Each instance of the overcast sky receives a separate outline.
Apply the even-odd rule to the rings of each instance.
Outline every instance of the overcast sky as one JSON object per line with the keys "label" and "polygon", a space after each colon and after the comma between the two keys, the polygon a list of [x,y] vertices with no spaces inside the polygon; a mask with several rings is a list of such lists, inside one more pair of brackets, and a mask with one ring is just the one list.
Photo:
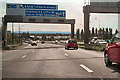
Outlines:
{"label": "overcast sky", "polygon": [[[58,5],[58,9],[61,10],[66,10],[66,18],[69,19],[74,19],[76,20],[75,29],[76,30],[78,28],[83,29],[84,27],[84,16],[83,12],[84,0],[5,0],[4,2],[1,0],[0,0],[2,3],[0,5],[0,10],[2,10],[2,12],[0,12],[0,15],[3,16],[5,14],[6,10],[5,11],[6,5],[5,7],[6,2],[9,3],[22,3],[27,4],[25,3],[30,4],[28,3],[33,4],[51,4]],[[100,22],[100,27],[104,27],[113,28],[114,30],[118,28],[118,15],[116,14],[90,14],[90,30],[92,27],[99,28],[99,24]],[[57,31],[70,32],[71,27],[70,26],[69,24],[33,24],[29,23],[28,25],[28,23],[24,24],[20,23],[21,30],[24,31]],[[15,31],[18,31],[18,28],[19,24],[15,23],[14,22]],[[11,25],[9,22],[8,26],[8,30],[11,30]]]}

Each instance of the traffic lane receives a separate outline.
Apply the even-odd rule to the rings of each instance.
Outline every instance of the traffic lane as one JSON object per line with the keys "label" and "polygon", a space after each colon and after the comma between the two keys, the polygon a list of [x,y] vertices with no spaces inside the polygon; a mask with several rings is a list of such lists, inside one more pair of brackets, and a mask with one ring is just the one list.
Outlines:
{"label": "traffic lane", "polygon": [[58,48],[65,47],[63,45],[59,45],[46,43],[44,44],[38,43],[38,47],[41,48]]}
{"label": "traffic lane", "polygon": [[26,47],[23,48],[28,49],[42,49],[55,48],[60,48],[65,46],[53,44],[46,43],[42,44],[41,43],[37,43],[37,46],[33,46],[30,44]]}
{"label": "traffic lane", "polygon": [[[64,61],[61,63],[59,64],[61,64],[65,61],[69,61],[67,60],[71,61],[69,62],[73,61],[72,65],[73,64],[74,65],[75,63],[78,67],[79,65],[80,71],[80,72],[84,72],[89,74],[80,74],[82,73],[78,74],[75,74],[71,76],[68,76],[71,74],[67,74],[67,73],[62,75],[62,77],[66,77],[66,78],[69,77],[82,77],[82,78],[87,75],[88,76],[90,76],[91,75],[91,77],[95,77],[96,79],[97,76],[92,75],[94,73],[89,73],[84,70],[80,65],[80,64],[75,61],[75,59],[69,57],[65,55],[65,53],[63,47],[61,51],[61,49],[55,49],[54,51],[52,47],[52,50],[50,49],[51,50],[49,51],[50,50],[47,50],[41,51],[43,50],[38,51],[38,49],[35,50],[33,54],[32,53],[27,56],[27,57],[23,59],[25,61],[22,65],[26,65],[25,64],[26,63],[29,61],[33,62],[36,61],[36,62],[39,61],[43,62],[43,61],[54,61],[54,62],[58,60],[59,61]],[[63,55],[61,58],[63,59],[60,59],[60,55],[58,59],[54,54],[51,55],[52,52],[53,53],[56,53],[57,52]],[[43,77],[51,77],[49,76],[55,77],[55,75],[52,76],[52,73],[51,74],[49,73],[47,74],[46,70],[45,73],[42,73],[46,76],[44,76],[41,74]],[[13,65],[14,63],[13,68],[16,64],[16,67],[19,63],[21,65],[21,62],[24,62],[23,61],[19,61],[17,62],[12,62]],[[74,54],[70,52],[72,52],[76,53],[77,52],[78,54],[77,50],[71,50],[73,51],[69,51],[69,55],[70,57],[70,54]],[[10,67],[7,73],[8,73],[7,75],[12,76],[12,75],[15,76],[13,74],[9,74],[10,70],[12,69]],[[51,71],[49,72],[53,72],[54,74],[54,70],[50,67],[50,69],[48,69],[53,71]],[[19,71],[16,70],[15,69],[16,74],[19,74]],[[40,58],[39,56],[43,56],[43,55],[44,54],[45,54],[47,55],[44,55],[44,56],[45,57]],[[56,78],[57,77],[61,77],[58,73],[58,76],[56,74]],[[54,64],[55,66],[57,62],[55,63],[51,63],[50,65]],[[25,75],[29,77],[32,75],[28,74],[30,75]],[[34,55],[37,53],[35,52],[39,52],[36,54],[38,54],[40,55]],[[27,71],[30,73],[32,71],[29,72],[28,70],[24,72],[28,72]],[[49,66],[49,62],[47,64],[45,63],[46,66],[48,64]],[[94,54],[94,57],[97,57],[95,55],[97,54]],[[65,67],[67,67],[68,63],[67,65],[67,62]],[[85,50],[85,51],[82,52],[89,52]],[[28,69],[28,66],[30,66],[31,68],[31,65],[25,66],[27,66]],[[43,53],[42,55],[41,55],[39,53]],[[66,58],[62,58],[65,56],[66,56]],[[74,68],[78,69],[79,68],[73,67]],[[66,73],[64,71],[61,73]],[[86,55],[82,55],[83,57]],[[23,71],[21,73],[25,71],[24,70],[24,68]],[[48,54],[45,53],[49,53],[51,54]],[[33,63],[32,67],[33,66],[34,65]],[[40,68],[42,66],[41,64]],[[68,70],[71,71],[71,70],[72,69]],[[78,55],[77,57],[79,58]],[[85,63],[84,65],[86,66]],[[56,65],[55,68],[57,67]],[[58,68],[59,70],[59,65]],[[79,76],[74,76],[77,75]],[[49,56],[53,56],[51,57]],[[70,67],[69,65],[68,67]],[[88,65],[87,67],[89,67]],[[20,70],[19,68],[18,70]],[[14,71],[13,69],[12,72],[13,71]],[[39,74],[38,76],[40,76]],[[59,51],[56,51],[57,50]],[[51,51],[53,51],[51,52],[50,52]],[[90,68],[91,70],[91,67]]]}
{"label": "traffic lane", "polygon": [[[13,54],[17,52],[15,51],[20,52],[18,51],[24,51],[25,47],[31,46],[29,44],[23,43],[23,45],[13,50],[2,50],[2,57],[8,56]],[[24,52],[22,52],[22,53],[23,53]]]}
{"label": "traffic lane", "polygon": [[32,52],[32,50],[29,50],[24,49],[20,50],[11,50],[6,53],[2,53],[2,61],[15,61],[21,59],[23,56],[28,54]]}
{"label": "traffic lane", "polygon": [[62,53],[61,52],[58,48],[56,49],[53,48],[49,49],[46,50],[44,48],[43,50],[39,49],[36,49],[34,54],[33,52],[33,55],[30,55],[23,59],[24,60],[16,61],[9,61],[10,64],[11,62],[11,66],[5,66],[4,68],[4,64],[6,64],[9,62],[3,62],[3,77],[6,78],[78,78],[82,77],[80,78],[92,77],[94,77],[89,74],[89,73],[85,71],[78,65],[71,60],[69,59]]}
{"label": "traffic lane", "polygon": [[0,78],[2,78],[2,52],[0,52]]}
{"label": "traffic lane", "polygon": [[85,50],[80,48],[77,50],[72,49],[66,50],[63,48],[59,49],[64,53],[68,54],[67,53],[70,55],[70,58],[79,58],[77,59],[82,58],[80,59],[84,58],[82,59],[87,58],[103,58],[104,57],[103,52],[99,52],[95,51]]}
{"label": "traffic lane", "polygon": [[[30,54],[30,53],[35,51],[33,50],[39,48],[39,46],[31,46],[31,44],[28,44],[27,46],[19,48],[20,49],[13,50],[9,50],[5,51],[7,50],[3,51],[2,52],[2,57],[3,59],[1,60],[6,61],[13,60],[13,62],[16,58],[17,60],[19,56],[20,58],[23,54],[23,56],[26,54]],[[41,46],[45,47],[42,45],[41,45]],[[17,53],[17,54],[16,55],[16,53]]]}
{"label": "traffic lane", "polygon": [[[21,59],[21,55],[24,59],[25,56],[32,54],[30,53],[34,53],[35,49],[39,49],[41,47],[45,49],[47,49],[47,47],[52,48],[50,47],[51,45],[46,44],[42,45],[44,44],[40,44],[37,46],[31,46],[29,43],[28,46],[25,47],[20,49],[14,50],[3,51],[2,56],[2,60],[5,61],[13,61]],[[54,48],[59,47],[61,46],[56,45],[52,45]]]}
{"label": "traffic lane", "polygon": [[[11,62],[14,61],[12,62],[22,60],[24,58],[28,55],[29,55],[35,50],[33,49],[24,49],[25,47],[22,47],[16,50],[11,50],[3,51],[2,56],[2,62],[7,62],[7,64],[4,64],[3,68],[6,66],[11,66]],[[31,46],[29,45],[27,46],[26,47]]]}
{"label": "traffic lane", "polygon": [[73,59],[76,63],[81,65],[81,64],[85,65],[91,69],[92,71],[93,69],[93,75],[97,77],[110,78],[118,78],[119,72],[117,71],[119,71],[118,67],[115,67],[114,65],[114,69],[106,67],[104,63],[104,56],[103,52],[92,51],[88,51],[83,49],[73,50],[68,50],[62,49],[60,50],[67,54],[69,58]]}
{"label": "traffic lane", "polygon": [[[79,64],[83,64],[90,68],[92,71],[93,69],[93,75],[99,78],[118,78],[118,72],[114,71],[113,69],[109,68],[104,65],[104,62],[99,62],[102,60],[100,59],[83,59],[85,60],[81,59],[79,60],[74,60]],[[116,68],[117,70],[117,67]]]}
{"label": "traffic lane", "polygon": [[49,60],[47,61],[27,61],[17,62],[15,63],[11,62],[11,64],[15,64],[13,66],[5,68],[3,68],[3,78],[88,78],[93,76],[88,75],[90,74],[86,72],[81,68],[77,65],[73,63],[72,64],[72,60]]}
{"label": "traffic lane", "polygon": [[31,44],[27,44],[29,45],[23,48],[26,49],[38,48],[38,43],[36,47],[35,44],[33,47]]}
{"label": "traffic lane", "polygon": [[44,61],[45,60],[52,60],[61,59],[65,59],[67,58],[63,55],[64,56],[59,56],[57,55],[61,55],[58,50],[58,48],[51,48],[47,49],[34,49],[34,52],[28,56],[26,56],[28,57],[23,60],[36,60],[34,61],[39,60],[43,61],[42,60]]}
{"label": "traffic lane", "polygon": [[[19,61],[23,59],[30,54],[31,54],[32,50],[22,50],[24,51],[20,50],[15,50],[17,51],[13,51],[13,53],[9,53],[12,55],[7,55],[2,58],[3,59],[2,62],[2,68],[4,69],[6,67],[12,67],[14,65],[16,64],[12,64],[11,66],[11,61],[13,63],[17,63],[17,61]],[[6,62],[8,64],[3,64]],[[14,68],[15,68],[15,67],[14,66]]]}
{"label": "traffic lane", "polygon": [[[55,59],[64,59],[65,58],[66,59],[66,57],[61,53],[61,51],[60,51],[60,47],[63,47],[61,45],[51,45],[51,44],[44,44],[44,47],[43,44],[39,44],[37,49],[34,49],[33,54],[30,54],[30,56],[27,56],[27,58],[25,58],[25,60],[49,60],[49,59],[52,60],[52,59],[55,60]],[[42,48],[39,48],[41,46]],[[64,56],[61,56],[61,54]],[[50,46],[51,46],[51,47]],[[60,56],[59,56],[60,55]]]}

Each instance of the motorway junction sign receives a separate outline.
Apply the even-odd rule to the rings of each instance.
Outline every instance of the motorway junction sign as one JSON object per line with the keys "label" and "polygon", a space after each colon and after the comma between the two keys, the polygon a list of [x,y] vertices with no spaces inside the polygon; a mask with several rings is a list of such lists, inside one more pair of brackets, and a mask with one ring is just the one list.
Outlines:
{"label": "motorway junction sign", "polygon": [[16,9],[14,8],[21,9],[46,9],[53,10],[51,9],[55,10],[58,10],[58,5],[44,5],[40,4],[42,5],[38,4],[16,4],[12,3],[8,3],[6,4],[7,8],[7,9],[12,8]]}
{"label": "motorway junction sign", "polygon": [[65,12],[64,10],[25,10],[25,14],[23,15],[28,16],[33,16],[46,17],[59,17],[64,18],[66,13]]}
{"label": "motorway junction sign", "polygon": [[30,9],[49,9],[52,10],[50,9],[57,10],[58,10],[58,5],[45,5],[33,4],[15,4],[18,5],[19,8]]}
{"label": "motorway junction sign", "polygon": [[6,15],[16,15],[29,16],[30,18],[30,16],[34,17],[32,16],[36,17],[49,18],[65,18],[66,16],[66,11],[64,10],[58,10],[58,5],[46,5],[32,4],[13,4],[7,3],[6,6]]}

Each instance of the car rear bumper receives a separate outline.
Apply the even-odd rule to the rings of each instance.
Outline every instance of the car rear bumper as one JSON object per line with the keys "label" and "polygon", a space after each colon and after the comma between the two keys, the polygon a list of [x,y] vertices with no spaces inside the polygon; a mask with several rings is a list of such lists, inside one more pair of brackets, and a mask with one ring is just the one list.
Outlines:
{"label": "car rear bumper", "polygon": [[34,43],[34,44],[31,45],[38,45]]}
{"label": "car rear bumper", "polygon": [[69,48],[79,48],[75,46],[73,47],[66,47]]}

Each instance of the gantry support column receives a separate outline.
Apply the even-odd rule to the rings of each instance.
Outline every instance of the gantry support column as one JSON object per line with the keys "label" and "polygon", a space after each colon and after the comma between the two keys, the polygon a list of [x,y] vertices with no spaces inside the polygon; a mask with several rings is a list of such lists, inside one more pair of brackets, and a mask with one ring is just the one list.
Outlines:
{"label": "gantry support column", "polygon": [[90,18],[89,14],[90,16],[89,8],[90,7],[86,6],[84,8],[84,44],[87,44],[85,45],[89,44],[89,16]]}
{"label": "gantry support column", "polygon": [[2,42],[3,46],[2,44],[3,48],[5,48],[7,47],[7,22],[2,22]]}
{"label": "gantry support column", "polygon": [[71,38],[74,38],[74,25],[76,24],[71,24]]}

